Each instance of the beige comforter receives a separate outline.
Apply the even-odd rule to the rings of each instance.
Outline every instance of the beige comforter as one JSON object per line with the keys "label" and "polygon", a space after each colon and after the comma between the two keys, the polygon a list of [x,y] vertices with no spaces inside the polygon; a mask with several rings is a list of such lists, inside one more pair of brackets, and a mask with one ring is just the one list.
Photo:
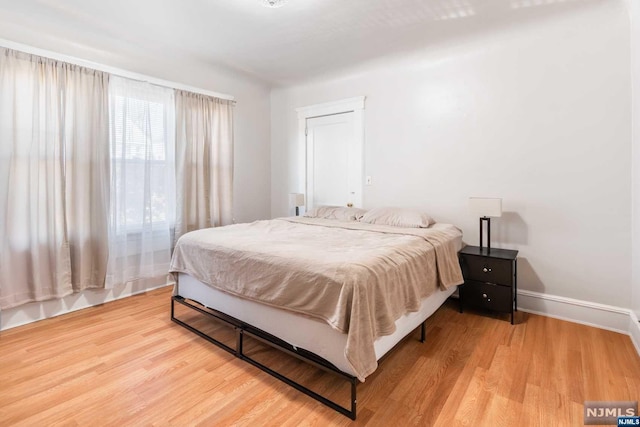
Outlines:
{"label": "beige comforter", "polygon": [[322,320],[340,332],[347,334],[346,357],[361,382],[378,367],[373,344],[377,337],[394,333],[396,320],[407,312],[418,311],[421,301],[439,287],[443,289],[463,283],[457,257],[461,244],[461,232],[450,224],[436,224],[427,229],[403,228],[308,218],[283,218],[272,220],[198,230],[183,235],[177,242],[169,271],[186,273],[215,288],[232,294]]}

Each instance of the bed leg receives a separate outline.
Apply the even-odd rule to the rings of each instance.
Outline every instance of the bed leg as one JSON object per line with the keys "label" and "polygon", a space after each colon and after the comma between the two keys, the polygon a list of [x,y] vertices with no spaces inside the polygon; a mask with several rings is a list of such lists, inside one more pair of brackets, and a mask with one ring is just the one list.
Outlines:
{"label": "bed leg", "polygon": [[357,402],[356,391],[357,379],[353,378],[349,381],[351,381],[351,412],[349,416],[352,420],[356,420],[356,408]]}
{"label": "bed leg", "polygon": [[242,357],[243,355],[243,330],[239,328],[236,329],[237,334],[236,353],[237,357]]}
{"label": "bed leg", "polygon": [[421,324],[421,336],[420,340],[422,344],[423,343],[425,342],[426,334],[426,326],[425,328],[426,321]]}

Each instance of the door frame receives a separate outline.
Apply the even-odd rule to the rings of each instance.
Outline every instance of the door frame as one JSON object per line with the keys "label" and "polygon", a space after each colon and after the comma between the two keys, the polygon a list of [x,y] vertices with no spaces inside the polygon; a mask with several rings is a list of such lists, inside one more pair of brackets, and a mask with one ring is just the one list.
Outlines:
{"label": "door frame", "polygon": [[309,206],[307,175],[307,145],[306,141],[307,127],[307,119],[350,112],[354,112],[354,132],[355,146],[360,162],[354,167],[359,168],[354,175],[359,181],[353,184],[359,190],[353,200],[354,207],[362,207],[364,186],[363,185],[364,155],[364,121],[365,95],[336,101],[302,107],[296,109],[298,116],[298,135],[299,147],[303,147],[299,151],[302,157],[298,162],[298,175],[303,183],[302,188],[298,188],[296,192],[304,192],[305,196],[305,211]]}

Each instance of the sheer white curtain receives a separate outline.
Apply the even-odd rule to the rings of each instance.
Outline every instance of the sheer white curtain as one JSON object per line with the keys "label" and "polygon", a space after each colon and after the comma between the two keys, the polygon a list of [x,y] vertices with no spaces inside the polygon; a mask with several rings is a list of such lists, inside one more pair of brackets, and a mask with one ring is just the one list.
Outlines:
{"label": "sheer white curtain", "polygon": [[176,239],[184,233],[197,229],[228,224],[232,223],[233,155],[233,101],[229,101],[184,91],[176,91],[176,118],[177,212],[175,232]]}
{"label": "sheer white curtain", "polygon": [[108,183],[104,171],[108,170],[108,140],[106,116],[108,74],[7,49],[0,49],[0,308],[7,308],[30,302],[65,296],[79,289],[103,286],[106,267],[106,208],[108,200]]}
{"label": "sheer white curtain", "polygon": [[111,76],[109,88],[110,95],[109,108],[111,165],[111,204],[109,216],[109,258],[107,280],[107,287],[142,281],[146,284],[164,282],[168,271],[175,218],[175,112],[173,90],[137,81]]}

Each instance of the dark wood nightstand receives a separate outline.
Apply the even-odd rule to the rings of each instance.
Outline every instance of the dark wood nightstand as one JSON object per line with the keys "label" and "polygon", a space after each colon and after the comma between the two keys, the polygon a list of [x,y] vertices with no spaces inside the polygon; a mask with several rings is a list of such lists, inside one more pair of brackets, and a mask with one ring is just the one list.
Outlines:
{"label": "dark wood nightstand", "polygon": [[472,246],[466,246],[458,253],[464,279],[464,284],[459,286],[460,313],[466,307],[476,307],[501,312],[511,313],[511,324],[514,324],[514,311],[517,311],[517,250],[498,249],[494,248],[489,249]]}

